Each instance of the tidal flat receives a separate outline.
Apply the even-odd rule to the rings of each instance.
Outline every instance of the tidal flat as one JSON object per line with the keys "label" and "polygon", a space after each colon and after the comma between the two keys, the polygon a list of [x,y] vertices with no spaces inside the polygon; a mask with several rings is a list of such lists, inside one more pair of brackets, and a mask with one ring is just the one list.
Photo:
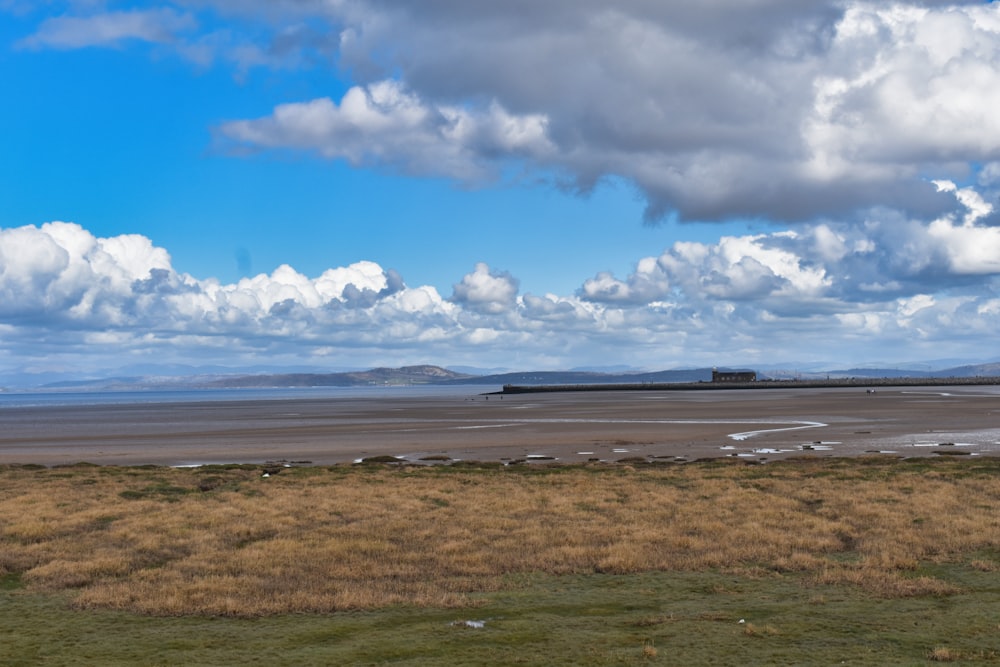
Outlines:
{"label": "tidal flat", "polygon": [[187,465],[289,461],[326,465],[382,456],[413,463],[479,460],[508,462],[523,459],[569,463],[631,459],[691,461],[702,458],[729,457],[764,461],[793,456],[852,456],[882,453],[904,456],[988,456],[1000,453],[1000,386],[884,388],[872,395],[862,388],[689,391],[607,391],[512,395],[465,393],[393,396],[377,394],[337,398],[309,398],[297,393],[291,398],[74,405],[0,406],[0,463],[58,465],[87,462],[104,465]]}

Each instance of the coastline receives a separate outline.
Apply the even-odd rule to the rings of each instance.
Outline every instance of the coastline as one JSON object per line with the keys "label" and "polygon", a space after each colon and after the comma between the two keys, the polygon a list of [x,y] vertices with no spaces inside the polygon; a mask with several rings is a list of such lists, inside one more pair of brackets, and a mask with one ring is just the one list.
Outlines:
{"label": "coastline", "polygon": [[583,391],[700,391],[746,389],[796,389],[906,387],[975,386],[987,386],[1000,385],[1000,376],[983,376],[977,377],[919,378],[906,377],[898,378],[843,378],[816,380],[758,380],[751,382],[712,382],[585,384],[523,385],[505,384],[497,394],[510,394]]}

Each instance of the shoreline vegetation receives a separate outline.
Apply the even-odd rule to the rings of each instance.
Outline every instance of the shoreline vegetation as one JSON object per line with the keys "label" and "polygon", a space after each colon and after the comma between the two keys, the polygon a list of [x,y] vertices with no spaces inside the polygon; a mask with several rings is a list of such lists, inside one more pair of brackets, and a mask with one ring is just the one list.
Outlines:
{"label": "shoreline vegetation", "polygon": [[[996,576],[1000,568],[1000,459],[870,457],[790,459],[762,466],[726,459],[685,463],[521,464],[457,462],[442,467],[372,463],[327,466],[227,465],[181,468],[155,467],[0,465],[0,591],[6,610],[71,624],[106,623],[110,613],[125,627],[173,627],[202,628],[204,647],[212,646],[211,633],[279,627],[289,618],[319,633],[285,648],[284,658],[369,662],[493,664],[542,661],[551,664],[645,664],[668,657],[706,665],[737,651],[746,660],[808,662],[874,658],[886,665],[948,659],[998,660]],[[365,626],[373,634],[365,645],[338,639],[342,628]],[[7,637],[0,658],[10,651],[32,640]],[[174,658],[212,664],[205,656],[183,652]],[[238,625],[206,626],[197,619],[227,619]],[[415,623],[425,631],[422,641],[408,634]]]}

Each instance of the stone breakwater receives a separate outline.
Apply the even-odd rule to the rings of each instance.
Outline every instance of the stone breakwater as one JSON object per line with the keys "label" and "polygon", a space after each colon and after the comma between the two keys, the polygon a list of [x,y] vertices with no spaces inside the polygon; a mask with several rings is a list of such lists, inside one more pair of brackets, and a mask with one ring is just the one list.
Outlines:
{"label": "stone breakwater", "polygon": [[747,389],[852,388],[968,386],[1000,385],[1000,376],[984,376],[978,377],[922,378],[845,378],[814,380],[760,380],[752,382],[712,382],[664,383],[573,384],[549,385],[504,385],[498,394],[515,394],[578,391],[686,391]]}

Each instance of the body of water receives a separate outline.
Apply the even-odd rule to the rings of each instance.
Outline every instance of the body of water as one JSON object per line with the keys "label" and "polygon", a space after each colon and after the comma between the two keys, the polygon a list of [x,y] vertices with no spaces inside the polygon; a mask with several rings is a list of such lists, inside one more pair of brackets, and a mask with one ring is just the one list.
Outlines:
{"label": "body of water", "polygon": [[96,391],[84,392],[62,391],[36,392],[0,392],[0,409],[7,407],[28,407],[173,403],[261,400],[320,399],[328,398],[433,397],[466,396],[498,391],[502,388],[496,385],[412,385],[408,386],[319,387],[259,388],[229,389],[190,389],[135,391]]}

